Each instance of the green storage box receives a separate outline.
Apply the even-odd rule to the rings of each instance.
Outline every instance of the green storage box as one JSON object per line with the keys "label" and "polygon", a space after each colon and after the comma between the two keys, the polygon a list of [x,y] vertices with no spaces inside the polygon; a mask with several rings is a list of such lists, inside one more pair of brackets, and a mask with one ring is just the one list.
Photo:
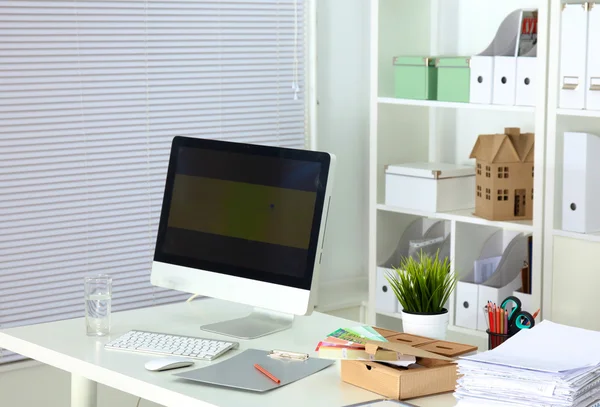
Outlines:
{"label": "green storage box", "polygon": [[470,100],[470,58],[466,57],[440,57],[435,60],[435,65],[437,69],[437,100],[441,101],[456,102],[461,102],[468,103]]}
{"label": "green storage box", "polygon": [[395,75],[395,97],[405,99],[432,100],[436,100],[436,76],[435,59],[427,57],[416,57],[398,56],[393,59]]}

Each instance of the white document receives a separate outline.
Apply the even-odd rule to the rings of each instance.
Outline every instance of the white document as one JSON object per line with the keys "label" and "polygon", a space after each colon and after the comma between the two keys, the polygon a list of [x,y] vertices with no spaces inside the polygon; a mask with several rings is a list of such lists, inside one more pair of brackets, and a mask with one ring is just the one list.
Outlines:
{"label": "white document", "polygon": [[416,363],[416,357],[404,356],[403,356],[402,360],[395,361],[391,361],[379,362],[382,363],[387,364],[399,367],[408,367]]}
{"label": "white document", "polygon": [[585,105],[585,84],[587,60],[587,38],[588,14],[583,4],[565,4],[561,16],[561,30],[560,47],[561,51],[560,70],[560,82],[559,107],[563,108],[578,109],[584,109]]}
{"label": "white document", "polygon": [[[481,399],[460,399],[455,407],[482,407],[482,403]],[[485,405],[489,407],[514,407],[515,404],[511,403],[506,403],[498,401],[486,400]]]}
{"label": "white document", "polygon": [[474,270],[475,274],[474,281],[477,284],[481,284],[488,280],[496,270],[503,256],[497,256],[490,258],[475,260],[474,265]]}
{"label": "white document", "polygon": [[548,397],[554,396],[556,385],[552,383],[540,383],[532,382],[528,383],[521,380],[515,380],[509,377],[501,378],[489,378],[478,376],[480,377],[465,378],[461,379],[461,385],[469,386],[471,388],[478,388],[484,391],[487,388],[492,387],[496,389],[500,389],[507,392],[524,392],[533,395]]}
{"label": "white document", "polygon": [[463,358],[467,360],[490,363],[519,368],[551,373],[561,373],[600,365],[600,332],[592,331],[558,324],[545,320],[531,329],[521,331],[509,340],[493,350],[475,355]]}
{"label": "white document", "polygon": [[[385,363],[401,367],[408,367],[408,366],[416,363],[416,357],[414,356],[397,353],[397,360],[393,361],[388,360],[382,361],[384,360],[377,360],[374,355],[370,355],[371,357],[367,359],[363,358],[352,359],[354,360],[369,361],[381,363]],[[343,360],[348,358],[344,356],[345,352],[343,352]]]}
{"label": "white document", "polygon": [[460,377],[455,395],[460,401],[459,406],[474,406],[479,405],[494,406],[561,407],[598,407],[600,398],[600,332],[586,330],[545,321],[528,330],[523,330],[493,350],[473,356],[462,357],[458,363]]}

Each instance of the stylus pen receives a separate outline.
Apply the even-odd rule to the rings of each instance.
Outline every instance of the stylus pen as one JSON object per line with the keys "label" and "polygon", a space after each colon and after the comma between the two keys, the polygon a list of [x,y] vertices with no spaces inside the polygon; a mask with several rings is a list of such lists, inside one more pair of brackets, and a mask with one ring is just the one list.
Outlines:
{"label": "stylus pen", "polygon": [[278,384],[280,383],[280,380],[273,375],[261,366],[258,364],[254,364],[254,367],[266,376],[273,381]]}

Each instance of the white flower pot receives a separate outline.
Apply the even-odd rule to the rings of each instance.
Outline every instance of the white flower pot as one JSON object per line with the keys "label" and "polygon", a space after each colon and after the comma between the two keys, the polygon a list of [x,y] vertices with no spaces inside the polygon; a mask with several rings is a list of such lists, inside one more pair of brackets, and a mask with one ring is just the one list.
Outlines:
{"label": "white flower pot", "polygon": [[403,331],[406,333],[442,340],[446,338],[447,329],[449,320],[449,312],[444,308],[445,313],[432,315],[424,314],[415,314],[402,311],[402,319]]}

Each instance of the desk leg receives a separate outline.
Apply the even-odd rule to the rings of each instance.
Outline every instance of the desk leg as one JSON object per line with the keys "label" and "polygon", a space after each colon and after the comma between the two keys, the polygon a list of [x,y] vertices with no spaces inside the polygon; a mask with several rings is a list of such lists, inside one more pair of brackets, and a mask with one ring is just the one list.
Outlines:
{"label": "desk leg", "polygon": [[71,378],[71,407],[97,407],[97,383],[93,381],[78,375],[72,373]]}

